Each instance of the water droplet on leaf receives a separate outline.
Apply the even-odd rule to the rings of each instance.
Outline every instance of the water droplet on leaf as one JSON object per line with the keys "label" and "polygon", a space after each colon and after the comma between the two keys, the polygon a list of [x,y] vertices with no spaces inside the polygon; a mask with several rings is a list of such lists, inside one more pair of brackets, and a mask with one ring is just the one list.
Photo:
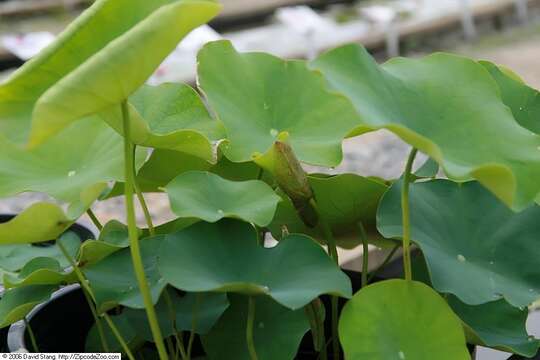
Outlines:
{"label": "water droplet on leaf", "polygon": [[270,134],[272,137],[276,137],[278,134],[279,133],[278,130],[274,129],[272,129],[270,130]]}
{"label": "water droplet on leaf", "polygon": [[463,262],[467,261],[466,260],[466,259],[462,254],[458,254],[457,257],[458,261]]}

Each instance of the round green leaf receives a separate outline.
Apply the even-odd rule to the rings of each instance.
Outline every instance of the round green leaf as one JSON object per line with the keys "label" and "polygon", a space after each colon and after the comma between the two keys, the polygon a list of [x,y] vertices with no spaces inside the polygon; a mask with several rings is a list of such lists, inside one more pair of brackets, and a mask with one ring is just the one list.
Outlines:
{"label": "round green leaf", "polygon": [[339,336],[347,359],[394,360],[431,360],[435,358],[439,360],[469,360],[470,356],[467,350],[464,333],[460,322],[443,298],[425,284],[413,281],[397,280],[390,280],[369,285],[358,292],[344,307],[339,322]]}
{"label": "round green leaf", "polygon": [[165,280],[178,289],[191,292],[215,291],[220,292],[236,292],[244,294],[269,296],[279,303],[291,309],[299,309],[321,294],[332,294],[349,298],[351,294],[351,286],[348,277],[337,267],[320,246],[311,239],[302,235],[291,235],[284,239],[275,248],[263,248],[257,244],[255,229],[250,224],[233,220],[222,220],[213,224],[201,222],[174,234],[168,235],[161,247],[158,263],[159,269]]}
{"label": "round green leaf", "polygon": [[[116,252],[96,263],[88,266],[82,269],[95,295],[98,311],[103,312],[119,304],[133,308],[144,308],[143,302],[135,275],[132,262],[130,249],[126,248]],[[151,238],[147,238],[140,240],[140,248],[148,284],[151,292],[153,303],[157,302],[161,293],[167,284],[158,271],[157,266],[157,252],[164,239],[163,235]]]}
{"label": "round green leaf", "polygon": [[199,83],[211,106],[225,126],[229,143],[223,146],[223,150],[227,157],[235,162],[245,162],[266,153],[280,136],[287,136],[289,142],[300,161],[316,165],[335,166],[342,161],[341,141],[359,122],[358,117],[350,103],[343,97],[328,90],[326,82],[321,75],[308,69],[304,61],[286,61],[267,54],[259,53],[251,53],[239,54],[228,41],[219,41],[207,44],[198,54],[198,69]]}
{"label": "round green leaf", "polygon": [[[257,297],[255,301],[255,315],[253,336],[257,355],[259,360],[290,359],[294,358],[302,338],[309,329],[309,323],[303,309],[293,311],[278,304],[270,298]],[[229,294],[231,305],[212,329],[208,335],[202,337],[203,346],[210,359],[225,359],[250,360],[246,341],[247,311],[248,304],[247,297],[235,294]]]}
{"label": "round green leaf", "polygon": [[528,317],[528,309],[519,309],[512,306],[504,300],[500,300],[478,305],[468,305],[461,302],[456,296],[450,296],[448,299],[449,304],[455,313],[458,315],[465,325],[472,338],[472,342],[481,345],[496,348],[503,351],[519,354],[528,357],[534,356],[537,352],[540,345],[540,342],[527,334],[525,325]]}
{"label": "round green leaf", "polygon": [[[387,189],[387,185],[377,180],[363,177],[353,174],[343,174],[334,176],[309,175],[308,180],[314,194],[321,216],[328,222],[339,245],[348,248],[354,247],[361,243],[358,231],[358,223],[362,222],[367,231],[371,241],[375,241],[381,238],[375,227],[376,213],[379,201],[382,196]],[[275,216],[269,228],[275,238],[281,239],[284,225],[290,233],[301,233],[310,235],[323,242],[325,237],[318,228],[311,228],[305,225],[299,216],[290,199],[283,195],[284,199],[278,206]]]}
{"label": "round green leaf", "polygon": [[197,218],[210,222],[215,222],[223,218],[237,218],[263,226],[269,225],[273,217],[278,203],[281,199],[265,182],[257,180],[251,180],[240,182],[230,181],[208,172],[190,171],[177,176],[166,188],[171,204],[171,209],[177,216]]}
{"label": "round green leaf", "polygon": [[[540,295],[540,274],[537,270],[540,248],[536,246],[540,233],[540,207],[535,205],[519,213],[514,213],[477,182],[469,182],[458,184],[445,179],[411,184],[410,191],[411,239],[419,245],[424,253],[434,287],[441,292],[454,294],[467,304],[476,305],[496,300],[503,297],[511,304],[518,307],[525,306],[538,299]],[[400,238],[402,234],[400,191],[401,184],[396,182],[384,196],[378,211],[378,228],[382,235],[389,238]]]}
{"label": "round green leaf", "polygon": [[[528,309],[520,309],[512,306],[503,299],[478,305],[468,305],[462,302],[453,295],[447,295],[446,299],[452,309],[461,319],[463,323],[468,343],[484,346],[496,348],[503,351],[521,354],[525,356],[531,356],[535,354],[538,348],[540,343],[532,337],[528,336],[526,329],[526,323],[528,315]],[[413,278],[426,284],[432,286],[429,273],[425,259],[419,251],[412,259]]]}
{"label": "round green leaf", "polygon": [[[10,196],[26,191],[44,192],[58,200],[70,203],[74,211],[70,211],[69,217],[78,216],[99,196],[109,181],[122,181],[124,177],[123,170],[123,138],[105,124],[94,118],[87,118],[76,123],[51,139],[45,144],[30,151],[22,149],[4,140],[0,140],[0,196]],[[141,164],[145,156],[145,152],[142,148],[137,154],[137,167]]]}
{"label": "round green leaf", "polygon": [[540,92],[528,86],[514,76],[509,74],[502,69],[498,68],[495,64],[485,61],[480,61],[480,64],[484,66],[490,73],[499,86],[503,102],[510,108],[514,117],[519,124],[533,132],[539,134],[540,132],[540,107]]}
{"label": "round green leaf", "polygon": [[[187,85],[168,83],[156,87],[145,85],[135,92],[129,99],[131,106],[131,135],[134,143],[154,148],[174,150],[210,161],[214,160],[211,141],[216,141],[225,138],[223,125],[210,117],[206,108],[196,91]],[[103,114],[103,118],[119,133],[123,133],[123,117],[120,107],[115,108]]]}
{"label": "round green leaf", "polygon": [[28,286],[20,287],[11,289],[4,292],[0,301],[0,328],[5,327],[13,323],[22,319],[38,304],[48,300],[51,295],[57,288],[57,286],[45,285],[30,285]]}
{"label": "round green leaf", "polygon": [[[46,241],[55,239],[69,227],[73,221],[67,218],[66,214],[58,205],[50,203],[35,203],[7,222],[0,224],[0,244],[10,244],[10,247],[5,248],[8,255],[12,250],[19,249],[24,249],[16,247],[19,245]],[[31,255],[30,251],[23,255]]]}
{"label": "round green leaf", "polygon": [[354,104],[361,118],[359,132],[383,128],[387,128],[438,162],[450,178],[462,180],[475,178],[492,191],[507,204],[515,209],[523,209],[535,199],[540,190],[540,137],[519,126],[506,105],[501,100],[499,89],[493,79],[483,66],[472,60],[452,55],[439,53],[420,59],[395,59],[379,66],[363,47],[348,45],[331,51],[323,55],[313,63],[313,67],[321,70],[334,87],[348,96]]}

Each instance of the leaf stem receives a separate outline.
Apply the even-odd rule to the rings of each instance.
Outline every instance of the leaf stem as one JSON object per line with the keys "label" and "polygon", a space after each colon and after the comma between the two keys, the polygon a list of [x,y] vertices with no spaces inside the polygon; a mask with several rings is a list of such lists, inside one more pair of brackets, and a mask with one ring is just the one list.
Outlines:
{"label": "leaf stem", "polygon": [[127,101],[123,101],[121,106],[122,110],[124,139],[125,184],[125,196],[126,208],[131,255],[135,274],[145,307],[150,327],[160,360],[168,360],[168,356],[159,324],[145,273],[144,266],[139,245],[138,232],[136,221],[133,197],[134,193],[134,153],[133,149],[134,145],[131,141],[129,113]]}
{"label": "leaf stem", "polygon": [[327,360],[326,341],[324,323],[324,316],[321,310],[323,306],[319,298],[317,298],[312,301],[305,307],[305,311],[310,323],[314,347],[317,352],[319,352],[319,358],[322,360]]}
{"label": "leaf stem", "polygon": [[73,269],[81,286],[82,291],[93,316],[101,342],[102,348],[106,352],[110,352],[101,321],[97,313],[94,302],[90,296],[87,287],[86,281],[78,266],[75,261],[70,255],[62,244],[61,240],[57,240],[57,245],[68,262],[69,262]]}
{"label": "leaf stem", "polygon": [[103,226],[95,214],[92,210],[93,209],[88,208],[86,212],[92,222],[96,227],[100,232],[103,228]]}
{"label": "leaf stem", "polygon": [[202,295],[203,297],[202,293],[197,293],[195,296],[195,303],[193,308],[192,321],[192,327],[189,338],[188,343],[187,355],[189,360],[191,359],[192,349],[193,344],[195,337],[195,336],[198,320],[199,311]]}
{"label": "leaf stem", "polygon": [[362,261],[361,285],[363,289],[368,283],[368,275],[369,255],[369,251],[368,238],[364,227],[362,222],[359,222],[358,225],[360,236],[362,243],[363,248]]}
{"label": "leaf stem", "polygon": [[169,317],[172,323],[175,334],[175,338],[177,346],[177,350],[175,354],[175,359],[178,359],[178,352],[183,360],[187,359],[187,354],[183,342],[178,334],[179,332],[177,327],[176,318],[176,310],[169,293],[167,287],[163,293],[164,298],[166,302],[169,313]]}
{"label": "leaf stem", "polygon": [[129,360],[135,360],[135,358],[132,353],[120,332],[108,314],[104,314],[104,317],[107,323],[113,334],[117,340],[120,344],[123,350],[126,354],[127,355]]}
{"label": "leaf stem", "polygon": [[403,178],[403,185],[401,195],[402,214],[403,230],[403,260],[405,279],[409,281],[412,280],[411,258],[410,251],[410,220],[409,197],[409,187],[411,180],[411,176],[412,166],[417,153],[417,149],[413,147],[408,157]]}
{"label": "leaf stem", "polygon": [[25,316],[23,320],[24,320],[25,326],[28,331],[28,332],[34,353],[40,353],[39,348],[37,344],[36,338],[32,328]]}
{"label": "leaf stem", "polygon": [[388,263],[392,258],[396,252],[401,246],[401,244],[396,244],[389,253],[383,261],[382,263],[378,265],[376,269],[372,271],[368,279],[368,283],[370,283],[376,275],[382,268],[388,264]]}
{"label": "leaf stem", "polygon": [[152,218],[143,194],[140,190],[140,189],[136,183],[134,183],[134,187],[136,194],[137,197],[143,211],[144,216],[148,227],[149,234],[152,236],[156,235],[155,234],[155,228],[153,224]]}
{"label": "leaf stem", "polygon": [[253,296],[249,296],[248,301],[248,314],[247,318],[246,337],[247,345],[250,357],[251,360],[258,360],[258,358],[254,342],[253,333],[254,324],[255,316],[255,300]]}
{"label": "leaf stem", "polygon": [[[80,285],[86,300],[88,304],[96,323],[97,329],[102,342],[102,346],[106,352],[110,352],[106,339],[101,322],[98,315],[95,305],[95,297],[83,274],[75,260],[71,257],[59,239],[57,243],[61,251],[71,265]],[[103,316],[108,324],[115,337],[130,360],[135,360],[134,357],[122,336],[106,312]]]}
{"label": "leaf stem", "polygon": [[[328,248],[329,254],[334,261],[339,267],[339,259],[336,242],[331,230],[330,226],[324,217],[320,216],[322,215],[314,198],[311,198],[309,202],[313,209],[317,215],[319,223],[324,235]],[[340,353],[340,347],[338,335],[338,316],[339,318],[338,300],[338,296],[332,296],[331,299],[332,331],[332,339],[333,357],[338,360]]]}

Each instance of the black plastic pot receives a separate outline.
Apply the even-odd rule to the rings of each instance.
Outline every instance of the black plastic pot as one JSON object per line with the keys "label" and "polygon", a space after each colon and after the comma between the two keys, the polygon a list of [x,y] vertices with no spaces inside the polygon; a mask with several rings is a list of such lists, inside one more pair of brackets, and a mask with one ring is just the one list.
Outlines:
{"label": "black plastic pot", "polygon": [[[77,234],[77,235],[82,241],[96,237],[89,229],[81,225],[77,224],[73,224],[67,231],[71,231]],[[7,342],[9,327],[4,328],[0,329],[0,352],[8,352],[8,346]],[[4,223],[14,218],[17,215],[11,214],[0,214],[0,223]],[[51,244],[51,240],[47,239],[47,240],[41,243],[34,245],[37,246],[47,246]],[[3,287],[2,289],[0,285],[0,295],[3,291]]]}

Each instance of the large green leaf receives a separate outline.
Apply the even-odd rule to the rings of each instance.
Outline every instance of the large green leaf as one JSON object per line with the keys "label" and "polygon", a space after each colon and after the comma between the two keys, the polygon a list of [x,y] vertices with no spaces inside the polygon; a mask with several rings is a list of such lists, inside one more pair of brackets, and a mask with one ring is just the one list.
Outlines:
{"label": "large green leaf", "polygon": [[[140,293],[132,262],[130,249],[126,248],[116,252],[96,263],[90,265],[82,269],[95,295],[98,310],[101,312],[105,311],[119,304],[127,307],[136,308],[144,308],[142,297]],[[151,238],[145,238],[140,241],[141,253],[148,283],[154,304],[157,302],[161,293],[167,284],[158,271],[157,266],[157,253],[164,238],[163,236],[158,236]]]}
{"label": "large green leaf", "polygon": [[32,144],[36,144],[63,128],[70,121],[123,100],[141,85],[163,59],[190,30],[206,22],[218,12],[219,5],[213,1],[197,0],[98,0],[61,34],[54,43],[16,72],[0,88],[0,131],[14,141],[25,142],[29,134],[33,110],[38,99],[47,92],[46,96],[40,101],[32,131]]}
{"label": "large green leaf", "polygon": [[[8,255],[11,253],[11,249],[15,250],[19,245],[46,241],[54,239],[68,228],[73,221],[67,217],[62,208],[55,204],[40,202],[32,205],[7,222],[0,224],[0,244],[10,244],[6,249]],[[34,252],[28,251],[25,255],[30,256]],[[19,247],[18,249],[24,249]]]}
{"label": "large green leaf", "polygon": [[514,117],[519,124],[535,133],[540,134],[540,93],[536,90],[528,86],[514,76],[505,72],[492,63],[485,61],[479,62],[488,70],[497,83],[500,89],[503,102],[510,108]]}
{"label": "large green leaf", "polygon": [[[57,260],[62,268],[69,266],[69,262],[65,258],[58,246],[55,244],[42,246],[38,246],[27,244],[17,244],[15,245],[4,245],[0,246],[0,269],[12,272],[22,270],[20,269],[31,260],[38,257],[45,257]],[[69,254],[73,257],[75,257],[81,245],[81,240],[76,236],[66,238],[63,244]],[[34,218],[33,222],[26,225],[26,228],[32,228],[40,218]],[[22,226],[14,230],[13,236],[21,232],[25,227]],[[55,236],[46,240],[51,240],[57,237]]]}
{"label": "large green leaf", "polygon": [[[426,182],[411,184],[410,192],[411,237],[420,247],[424,253],[434,287],[441,292],[454,294],[467,304],[475,305],[493,301],[503,297],[514,306],[526,306],[540,297],[540,274],[537,270],[540,248],[536,246],[540,233],[540,207],[536,205],[518,213],[513,212],[477,182],[468,182],[459,184],[446,180],[435,180]],[[378,228],[382,235],[389,238],[401,238],[402,228],[400,194],[401,183],[395,183],[382,199],[378,214]]]}
{"label": "large green leaf", "polygon": [[[505,351],[530,356],[534,355],[540,342],[527,334],[526,325],[528,314],[528,309],[520,309],[512,306],[503,299],[490,302],[479,305],[468,305],[462,302],[454,295],[447,295],[446,299],[452,309],[463,322],[468,343],[496,348]],[[429,271],[425,259],[419,251],[413,258],[412,263],[414,279],[422,282],[432,287]]]}
{"label": "large green leaf", "polygon": [[540,189],[540,184],[536,179],[540,178],[540,137],[519,126],[509,110],[501,100],[499,89],[493,79],[483,66],[469,59],[447,54],[436,54],[420,59],[394,59],[381,66],[377,65],[364,48],[350,44],[324,54],[313,63],[313,67],[321,70],[333,86],[351,99],[361,117],[358,132],[387,128],[438,162],[449,177],[462,180],[475,178],[492,191],[507,204],[515,209],[523,209],[535,199]]}
{"label": "large green leaf", "polygon": [[[278,304],[271,299],[258,296],[255,301],[255,315],[253,336],[258,359],[263,360],[272,360],[276,359],[285,360],[294,358],[303,335],[309,330],[309,323],[303,309],[293,311]],[[246,341],[247,311],[248,303],[246,295],[229,294],[231,305],[212,329],[208,335],[202,337],[203,346],[210,359],[225,359],[250,360]]]}
{"label": "large green leaf", "polygon": [[229,42],[217,41],[206,45],[200,52],[198,58],[199,83],[211,106],[225,126],[229,143],[222,147],[228,159],[237,162],[249,161],[267,152],[278,138],[287,137],[294,151],[300,160],[311,164],[330,166],[338,165],[342,160],[341,141],[349,132],[359,124],[358,117],[349,101],[342,96],[329,91],[323,77],[319,74],[308,69],[304,61],[287,61],[262,53],[237,53]]}
{"label": "large green leaf", "polygon": [[347,359],[394,360],[460,360],[470,359],[461,323],[441,296],[425,284],[416,281],[388,280],[371,285],[359,291],[344,307],[339,322],[339,335]]}
{"label": "large green leaf", "polygon": [[225,219],[213,224],[201,222],[174,234],[167,236],[160,249],[158,262],[159,270],[168,283],[182,290],[192,292],[214,291],[221,292],[234,292],[253,295],[267,295],[288,308],[297,309],[305,305],[321,294],[332,294],[349,298],[351,294],[351,286],[348,277],[337,267],[320,246],[311,239],[303,235],[291,235],[281,241],[276,247],[266,249],[257,244],[255,229],[249,224],[238,221]]}
{"label": "large green leaf", "polygon": [[210,222],[215,222],[223,218],[238,218],[264,227],[272,221],[278,203],[281,199],[267,184],[259,180],[251,180],[239,182],[229,181],[209,172],[189,171],[178,176],[165,187],[171,203],[171,210],[179,217],[192,218],[198,218]]}
{"label": "large green leaf", "polygon": [[27,286],[11,289],[4,292],[0,301],[0,327],[5,327],[24,318],[36,305],[47,300],[57,288],[57,286],[45,285],[31,285]]}
{"label": "large green leaf", "polygon": [[[129,99],[132,106],[132,124],[131,135],[134,142],[141,145],[156,148],[174,150],[210,161],[214,160],[211,141],[216,141],[225,138],[223,125],[218,121],[212,119],[201,99],[194,89],[187,85],[168,83],[156,87],[145,85],[135,92]],[[118,132],[123,133],[123,125],[121,109],[117,106],[115,110],[103,113],[103,118]]]}
{"label": "large green leaf", "polygon": [[[72,125],[64,131],[57,135],[45,144],[30,151],[23,150],[5,140],[0,142],[0,196],[10,196],[26,191],[43,192],[57,199],[71,204],[72,209],[71,213],[78,215],[100,195],[101,191],[105,188],[108,181],[120,181],[124,179],[123,168],[123,144],[122,137],[96,118],[88,118]],[[145,153],[142,149],[138,152],[137,161],[138,167],[144,159]]]}
{"label": "large green leaf", "polygon": [[[380,238],[375,226],[375,218],[379,200],[387,189],[387,185],[375,179],[366,178],[353,174],[342,174],[334,176],[311,175],[307,178],[313,191],[322,218],[328,222],[339,245],[343,247],[350,248],[362,243],[358,231],[358,223],[362,222],[368,233],[369,239],[374,241]],[[325,237],[318,227],[314,228],[307,227],[300,218],[291,201],[284,196],[284,200],[279,204],[274,218],[269,228],[275,238],[280,239],[284,225],[290,233],[299,233],[308,234],[323,242]]]}
{"label": "large green leaf", "polygon": [[472,337],[472,341],[480,345],[492,347],[505,351],[520,354],[529,357],[535,355],[539,348],[540,342],[532,337],[528,336],[525,325],[528,315],[528,309],[519,309],[510,305],[504,300],[500,300],[487,303],[480,305],[466,305],[454,296],[450,296],[448,301],[453,310],[461,319],[467,328]]}

